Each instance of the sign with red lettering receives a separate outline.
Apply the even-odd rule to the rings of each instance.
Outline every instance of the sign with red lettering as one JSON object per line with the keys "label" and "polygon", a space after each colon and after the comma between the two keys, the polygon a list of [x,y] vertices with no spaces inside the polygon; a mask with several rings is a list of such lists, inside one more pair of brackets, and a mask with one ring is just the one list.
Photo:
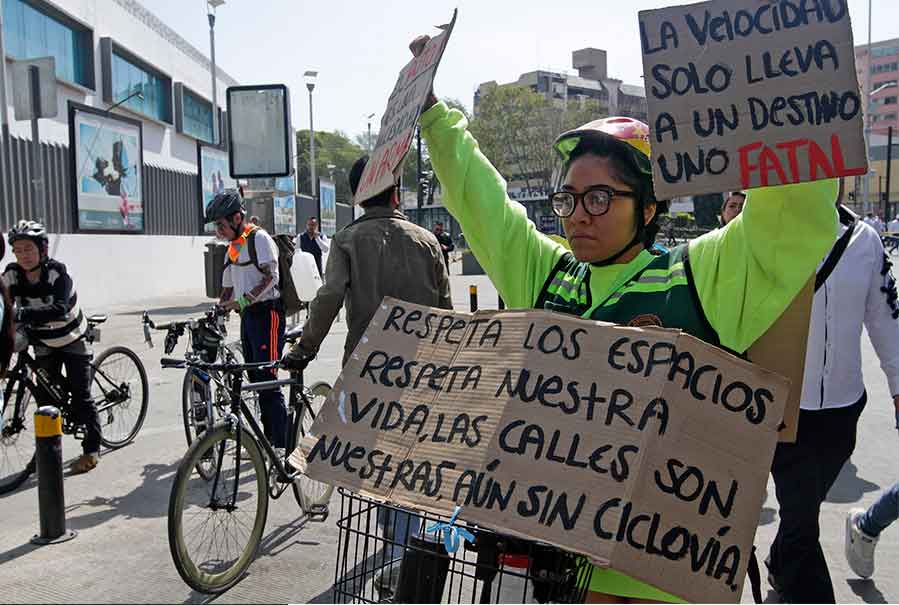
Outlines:
{"label": "sign with red lettering", "polygon": [[644,581],[691,602],[739,602],[789,389],[789,381],[676,330],[619,326],[540,310],[460,313],[385,298],[290,461],[311,477],[402,507],[450,516],[458,505],[463,521],[504,534],[547,542]]}
{"label": "sign with red lettering", "polygon": [[396,182],[402,162],[411,144],[422,108],[432,87],[436,71],[455,23],[457,11],[454,11],[452,20],[441,34],[431,39],[422,52],[405,66],[401,71],[382,118],[375,148],[363,172],[353,203],[358,204],[392,187]]}
{"label": "sign with red lettering", "polygon": [[713,0],[701,3],[639,12],[646,92],[650,119],[654,188],[657,199],[866,174],[867,160],[863,131],[863,101],[855,69],[853,40],[847,0]]}

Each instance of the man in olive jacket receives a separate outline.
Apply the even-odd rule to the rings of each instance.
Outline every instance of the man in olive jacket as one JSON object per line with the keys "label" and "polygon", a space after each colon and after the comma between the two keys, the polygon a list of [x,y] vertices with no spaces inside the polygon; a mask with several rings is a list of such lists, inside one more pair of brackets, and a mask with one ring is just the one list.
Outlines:
{"label": "man in olive jacket", "polygon": [[[346,300],[348,330],[343,361],[345,365],[384,297],[389,296],[412,303],[452,310],[452,305],[448,275],[441,247],[433,233],[413,223],[398,210],[399,203],[396,188],[394,187],[360,204],[365,210],[364,215],[333,236],[326,269],[327,280],[310,304],[309,318],[305,324],[301,341],[292,348],[287,357],[288,367],[302,368],[315,356],[342,305]],[[351,191],[355,193],[369,157],[363,156],[353,166],[349,175]]]}

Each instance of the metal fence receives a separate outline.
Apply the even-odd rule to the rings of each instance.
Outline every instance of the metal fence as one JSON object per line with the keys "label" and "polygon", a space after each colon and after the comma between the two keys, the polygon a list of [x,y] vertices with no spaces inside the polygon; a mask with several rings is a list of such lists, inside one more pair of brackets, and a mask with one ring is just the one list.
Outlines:
{"label": "metal fence", "polygon": [[[30,152],[31,141],[14,137],[0,138],[0,229],[4,229],[24,218],[42,218],[51,233],[71,233],[75,231],[74,216],[70,177],[70,160],[67,146],[41,142],[41,152],[46,170],[44,193],[46,207],[36,202],[31,186],[33,170]],[[144,193],[145,233],[151,235],[200,235],[201,231],[197,174],[178,172],[144,164]]]}

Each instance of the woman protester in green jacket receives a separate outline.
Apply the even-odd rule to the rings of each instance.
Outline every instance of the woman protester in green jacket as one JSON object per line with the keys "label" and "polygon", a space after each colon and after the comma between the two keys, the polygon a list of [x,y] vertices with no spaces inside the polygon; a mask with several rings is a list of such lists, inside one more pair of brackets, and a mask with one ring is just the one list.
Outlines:
{"label": "woman protester in green jacket", "polygon": [[[442,188],[444,204],[458,221],[474,254],[510,308],[540,308],[629,326],[661,326],[680,329],[711,344],[741,355],[772,325],[799,292],[834,242],[838,219],[834,204],[839,189],[836,179],[750,190],[743,213],[724,227],[663,253],[653,249],[657,217],[665,204],[655,198],[652,185],[648,126],[630,118],[605,118],[560,135],[553,146],[562,164],[560,182],[550,197],[553,211],[560,217],[572,251],[538,231],[521,205],[509,199],[504,179],[481,152],[462,113],[431,97],[419,123]],[[680,601],[676,597],[615,571],[596,568],[593,574],[587,602]],[[419,53],[429,38],[421,36],[410,45],[414,55]]]}

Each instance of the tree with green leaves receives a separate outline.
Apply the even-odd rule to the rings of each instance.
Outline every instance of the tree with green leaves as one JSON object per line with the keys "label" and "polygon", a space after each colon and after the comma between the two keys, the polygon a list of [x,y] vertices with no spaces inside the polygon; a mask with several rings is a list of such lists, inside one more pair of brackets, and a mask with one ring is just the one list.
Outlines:
{"label": "tree with green leaves", "polygon": [[508,181],[522,181],[527,188],[549,190],[555,159],[552,152],[552,144],[559,134],[588,122],[605,116],[606,112],[597,101],[588,99],[580,102],[572,100],[562,106],[526,86],[510,85],[495,87],[482,97],[471,121],[470,130],[477,140],[482,151]]}
{"label": "tree with green leaves", "polygon": [[[365,153],[365,149],[340,131],[329,132],[315,131],[315,142],[316,178],[332,178],[335,183],[337,201],[346,203],[350,201],[351,197],[348,180],[349,171],[355,161]],[[297,146],[298,154],[296,158],[297,176],[300,191],[307,194],[311,193],[309,158],[309,130],[297,131]]]}

